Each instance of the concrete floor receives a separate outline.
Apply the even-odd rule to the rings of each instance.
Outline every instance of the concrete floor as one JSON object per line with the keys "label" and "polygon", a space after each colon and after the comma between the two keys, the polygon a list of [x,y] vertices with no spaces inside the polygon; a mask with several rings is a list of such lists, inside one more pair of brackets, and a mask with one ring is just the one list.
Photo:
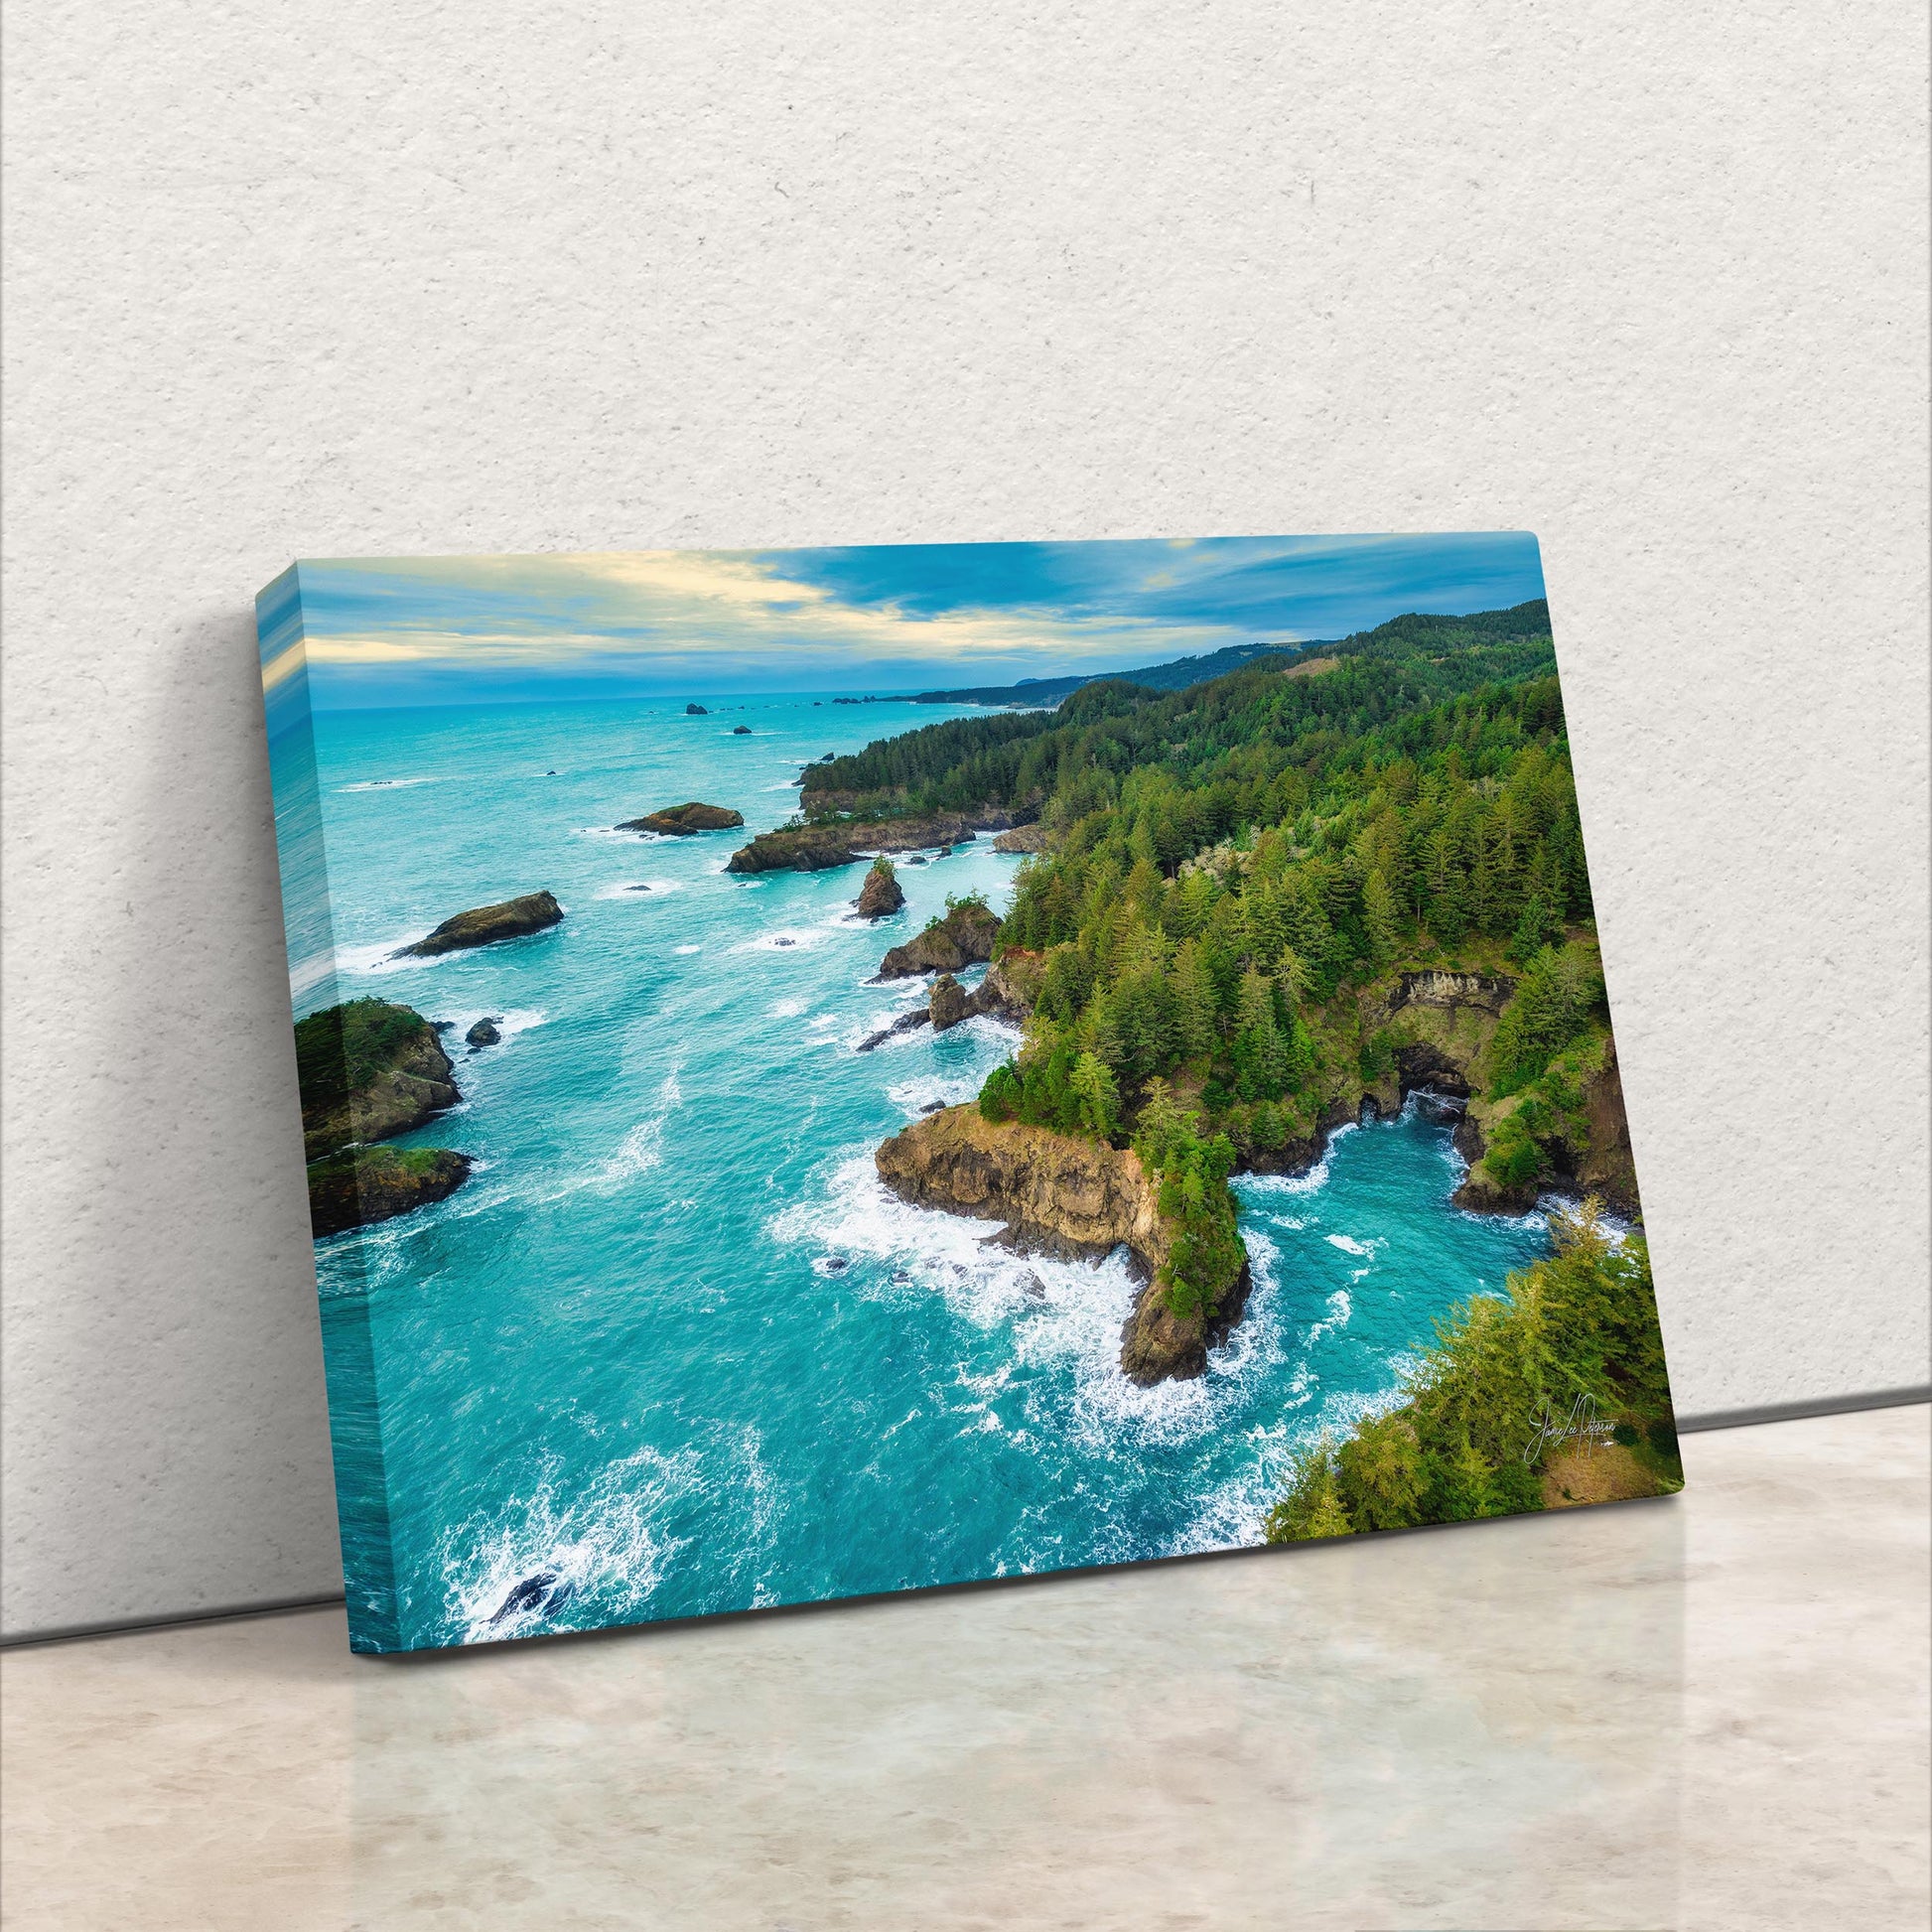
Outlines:
{"label": "concrete floor", "polygon": [[19,1649],[6,1658],[5,1923],[16,1932],[540,1926],[547,1929],[1094,1928],[1924,1928],[1928,1909],[1928,1413],[1919,1406],[1689,1437],[1685,1496],[1530,1519],[1026,1585],[413,1659],[352,1660],[339,1610],[304,1612]]}

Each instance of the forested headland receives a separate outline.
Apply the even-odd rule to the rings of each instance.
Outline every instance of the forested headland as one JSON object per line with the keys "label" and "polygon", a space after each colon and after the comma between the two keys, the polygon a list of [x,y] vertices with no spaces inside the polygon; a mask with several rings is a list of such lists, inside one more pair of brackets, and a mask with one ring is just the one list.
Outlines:
{"label": "forested headland", "polygon": [[[812,769],[803,803],[808,820],[1000,810],[1042,827],[1044,851],[1022,866],[997,947],[1009,981],[1032,995],[1024,1047],[982,1089],[981,1114],[1135,1147],[1180,1228],[1163,1287],[1176,1315],[1213,1311],[1242,1268],[1233,1173],[1308,1166],[1328,1129],[1421,1086],[1467,1097],[1458,1143],[1472,1162],[1462,1205],[1523,1209],[1550,1183],[1602,1195],[1624,1216],[1639,1216],[1546,604],[1470,616],[1407,616],[1299,659],[1270,658],[1192,688],[1161,694],[1115,680],[1084,685],[1054,711],[951,721],[895,737]],[[1324,1501],[1366,1451],[1350,1451],[1320,1480],[1306,1470],[1283,1535],[1385,1526],[1399,1506]],[[1648,1281],[1640,1244],[1599,1253],[1591,1232],[1545,1265],[1567,1281],[1588,1260],[1618,1295]],[[1449,1509],[1440,1485],[1417,1489],[1416,1510]],[[1577,1338],[1560,1326],[1535,1346],[1568,1349]],[[1496,1314],[1476,1309],[1469,1332],[1486,1338]],[[1567,1364],[1607,1403],[1601,1378]]]}

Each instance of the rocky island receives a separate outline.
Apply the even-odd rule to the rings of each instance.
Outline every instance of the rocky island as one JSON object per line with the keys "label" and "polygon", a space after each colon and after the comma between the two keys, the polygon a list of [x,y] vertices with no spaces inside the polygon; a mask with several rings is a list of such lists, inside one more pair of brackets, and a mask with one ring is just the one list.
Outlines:
{"label": "rocky island", "polygon": [[369,1145],[410,1131],[460,1101],[451,1062],[433,1027],[408,1006],[368,997],[308,1015],[294,1028],[313,1223],[318,1237],[392,1217],[445,1197],[463,1183],[471,1168],[467,1156],[441,1149],[396,1150]]}
{"label": "rocky island", "polygon": [[434,957],[543,930],[560,923],[564,915],[562,907],[547,890],[465,911],[445,920],[423,939],[396,951],[393,958]]}
{"label": "rocky island", "polygon": [[662,836],[683,837],[700,833],[742,827],[745,821],[740,811],[712,804],[693,801],[680,805],[662,808],[619,825],[614,830],[656,834]]}

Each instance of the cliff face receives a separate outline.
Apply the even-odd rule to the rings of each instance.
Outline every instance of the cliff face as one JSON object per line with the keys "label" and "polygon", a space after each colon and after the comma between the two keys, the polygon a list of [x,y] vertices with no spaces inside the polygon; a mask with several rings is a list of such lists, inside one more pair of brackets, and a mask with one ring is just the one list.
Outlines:
{"label": "cliff face", "polygon": [[988,1123],[973,1104],[926,1116],[882,1145],[875,1158],[882,1179],[899,1196],[917,1204],[1006,1224],[1009,1245],[1060,1259],[1103,1256],[1125,1245],[1145,1279],[1123,1331],[1122,1370],[1143,1385],[1204,1373],[1208,1348],[1219,1342],[1243,1313],[1251,1282],[1247,1268],[1214,1318],[1174,1316],[1154,1277],[1169,1258],[1175,1230],[1160,1212],[1156,1188],[1134,1153],[1016,1122]]}
{"label": "cliff face", "polygon": [[1453,1197],[1455,1205],[1476,1211],[1525,1212],[1549,1183],[1568,1193],[1596,1196],[1613,1214],[1640,1221],[1642,1212],[1613,1037],[1603,1035],[1598,1059],[1581,1079],[1582,1107],[1538,1128],[1536,1136],[1548,1175],[1512,1183],[1498,1179],[1482,1162],[1499,1131],[1521,1104],[1521,1095],[1498,1101],[1472,1100],[1456,1135],[1457,1147],[1472,1168]]}
{"label": "cliff face", "polygon": [[[1361,1096],[1373,1100],[1379,1113],[1394,1113],[1408,1093],[1420,1087],[1462,1097],[1479,1092],[1488,1080],[1488,1053],[1500,1015],[1515,987],[1507,976],[1431,970],[1403,973],[1365,988],[1357,1002],[1360,1036],[1365,1040],[1380,1035],[1391,1046],[1391,1061],[1377,1078],[1363,1082]],[[1351,1107],[1348,1094],[1330,1096],[1340,1118],[1353,1118],[1359,1100]]]}
{"label": "cliff face", "polygon": [[432,957],[545,929],[560,922],[564,915],[560,904],[547,890],[465,911],[443,922],[423,939],[399,950],[395,957]]}
{"label": "cliff face", "polygon": [[1601,1067],[1585,1082],[1584,1097],[1588,1139],[1576,1173],[1576,1184],[1583,1193],[1598,1195],[1613,1213],[1640,1220],[1642,1211],[1613,1036],[1607,1041]]}
{"label": "cliff face", "polygon": [[880,1175],[895,1192],[913,1203],[1007,1223],[1018,1243],[1056,1256],[1099,1256],[1125,1244],[1150,1273],[1166,1262],[1173,1235],[1159,1213],[1154,1187],[1135,1154],[1016,1122],[988,1123],[971,1103],[922,1118],[880,1146],[875,1158]]}

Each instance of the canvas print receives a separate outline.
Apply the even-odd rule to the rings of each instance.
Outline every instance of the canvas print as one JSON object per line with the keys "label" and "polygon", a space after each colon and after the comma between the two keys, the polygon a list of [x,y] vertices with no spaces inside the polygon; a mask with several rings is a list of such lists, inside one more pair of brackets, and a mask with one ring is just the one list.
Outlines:
{"label": "canvas print", "polygon": [[1484,534],[303,561],[260,595],[258,613],[308,1178],[352,1642],[370,1652],[453,1645],[1662,1495],[1683,1481],[1537,542]]}

